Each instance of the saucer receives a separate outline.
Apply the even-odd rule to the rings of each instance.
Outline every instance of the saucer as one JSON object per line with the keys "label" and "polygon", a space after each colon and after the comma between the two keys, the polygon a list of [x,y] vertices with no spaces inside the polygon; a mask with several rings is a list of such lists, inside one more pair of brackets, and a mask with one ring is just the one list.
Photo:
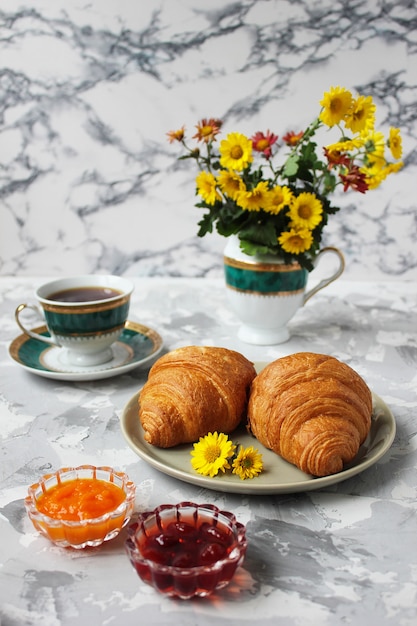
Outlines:
{"label": "saucer", "polygon": [[[141,324],[127,321],[120,337],[112,346],[113,358],[106,363],[100,365],[84,367],[75,366],[67,362],[65,357],[66,353],[63,348],[52,346],[23,334],[13,340],[9,347],[9,354],[21,367],[34,374],[44,377],[58,380],[81,381],[97,380],[112,377],[129,371],[153,359],[161,350],[163,346],[163,340],[157,332]],[[49,333],[45,325],[32,330],[49,337]]]}

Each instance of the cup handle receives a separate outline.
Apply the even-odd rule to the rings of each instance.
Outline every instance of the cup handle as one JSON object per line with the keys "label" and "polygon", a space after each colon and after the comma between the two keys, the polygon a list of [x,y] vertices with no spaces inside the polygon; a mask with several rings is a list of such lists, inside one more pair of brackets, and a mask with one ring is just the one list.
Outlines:
{"label": "cup handle", "polygon": [[20,315],[23,310],[28,309],[33,310],[44,322],[44,319],[42,314],[37,306],[23,303],[16,308],[15,313],[15,319],[18,325],[24,333],[30,337],[44,342],[56,346],[61,346],[53,339],[34,332],[28,329],[26,329],[20,319]]}
{"label": "cup handle", "polygon": [[322,280],[313,288],[305,293],[303,303],[304,304],[314,295],[319,291],[328,285],[339,277],[343,273],[345,266],[345,261],[343,255],[338,248],[334,247],[324,247],[318,254],[314,261],[314,265],[315,267],[320,257],[321,256],[327,253],[331,253],[337,256],[339,261],[338,267],[334,273],[329,277]]}

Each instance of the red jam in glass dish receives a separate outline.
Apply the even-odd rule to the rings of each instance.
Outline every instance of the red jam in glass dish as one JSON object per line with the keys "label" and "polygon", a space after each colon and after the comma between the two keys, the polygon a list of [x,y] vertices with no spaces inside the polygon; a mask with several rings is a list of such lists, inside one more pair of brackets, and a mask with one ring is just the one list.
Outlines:
{"label": "red jam in glass dish", "polygon": [[115,472],[111,467],[97,467],[86,465],[73,468],[63,468],[52,474],[45,475],[35,484],[30,487],[25,502],[25,507],[35,528],[54,543],[62,547],[83,548],[89,546],[97,546],[115,537],[130,519],[134,508],[135,486],[123,472]]}
{"label": "red jam in glass dish", "polygon": [[164,594],[185,599],[195,596],[206,596],[213,592],[226,586],[232,578],[238,566],[243,562],[247,545],[244,526],[238,522],[232,513],[221,511],[213,505],[206,504],[200,505],[189,502],[183,502],[176,505],[163,505],[150,512],[141,514],[136,523],[129,526],[126,549],[131,562],[142,580]]}

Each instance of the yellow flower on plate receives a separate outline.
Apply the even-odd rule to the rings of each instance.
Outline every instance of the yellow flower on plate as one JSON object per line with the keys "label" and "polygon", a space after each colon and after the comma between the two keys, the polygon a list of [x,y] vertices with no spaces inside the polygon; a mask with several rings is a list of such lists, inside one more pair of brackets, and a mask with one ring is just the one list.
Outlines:
{"label": "yellow flower on plate", "polygon": [[312,231],[322,220],[323,209],[321,201],[313,194],[308,192],[304,192],[293,198],[290,206],[289,215],[293,224],[297,228],[306,228]]}
{"label": "yellow flower on plate", "polygon": [[196,178],[196,182],[198,194],[203,198],[206,203],[210,205],[214,205],[216,201],[221,201],[222,199],[220,194],[217,189],[216,184],[216,178],[211,172],[201,171]]}
{"label": "yellow flower on plate", "polygon": [[240,133],[232,132],[227,135],[226,139],[222,140],[219,147],[220,159],[220,165],[225,168],[231,169],[235,171],[242,171],[253,161],[252,148],[252,141],[244,135]]}
{"label": "yellow flower on plate", "polygon": [[233,455],[235,451],[235,446],[225,433],[208,433],[205,437],[200,437],[198,442],[193,444],[191,464],[194,469],[199,473],[203,475],[213,477],[217,475],[220,471],[224,472],[231,467],[229,460]]}
{"label": "yellow flower on plate", "polygon": [[232,463],[232,473],[236,474],[243,480],[256,477],[263,469],[263,464],[262,455],[252,446],[245,448],[241,445],[239,451]]}
{"label": "yellow flower on plate", "polygon": [[313,237],[311,231],[306,228],[302,229],[291,228],[290,231],[286,231],[281,234],[278,240],[284,251],[285,251],[291,254],[297,254],[309,250],[313,243]]}
{"label": "yellow flower on plate", "polygon": [[324,93],[323,97],[320,103],[323,107],[320,113],[319,118],[323,123],[330,127],[339,124],[344,119],[350,108],[353,100],[351,92],[344,88],[338,87],[331,87],[329,92]]}

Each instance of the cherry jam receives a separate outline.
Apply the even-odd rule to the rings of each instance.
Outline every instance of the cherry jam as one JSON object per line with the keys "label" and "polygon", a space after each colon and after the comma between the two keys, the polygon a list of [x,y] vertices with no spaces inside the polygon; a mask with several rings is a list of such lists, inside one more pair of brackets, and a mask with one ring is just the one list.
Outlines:
{"label": "cherry jam", "polygon": [[156,509],[156,513],[146,514],[140,517],[138,523],[131,526],[128,530],[129,537],[126,543],[127,551],[131,561],[142,580],[154,586],[163,593],[182,598],[189,598],[195,595],[203,596],[227,585],[244,556],[246,549],[246,541],[244,527],[236,521],[233,515],[222,512],[212,505],[194,505],[190,502],[174,506],[164,505]]}
{"label": "cherry jam", "polygon": [[234,541],[234,537],[230,530],[220,528],[209,522],[203,522],[198,528],[191,523],[181,521],[173,521],[168,524],[166,528],[161,530],[158,526],[137,537],[138,547],[144,559],[148,559],[157,563],[177,567],[186,568],[210,565],[226,557]]}

